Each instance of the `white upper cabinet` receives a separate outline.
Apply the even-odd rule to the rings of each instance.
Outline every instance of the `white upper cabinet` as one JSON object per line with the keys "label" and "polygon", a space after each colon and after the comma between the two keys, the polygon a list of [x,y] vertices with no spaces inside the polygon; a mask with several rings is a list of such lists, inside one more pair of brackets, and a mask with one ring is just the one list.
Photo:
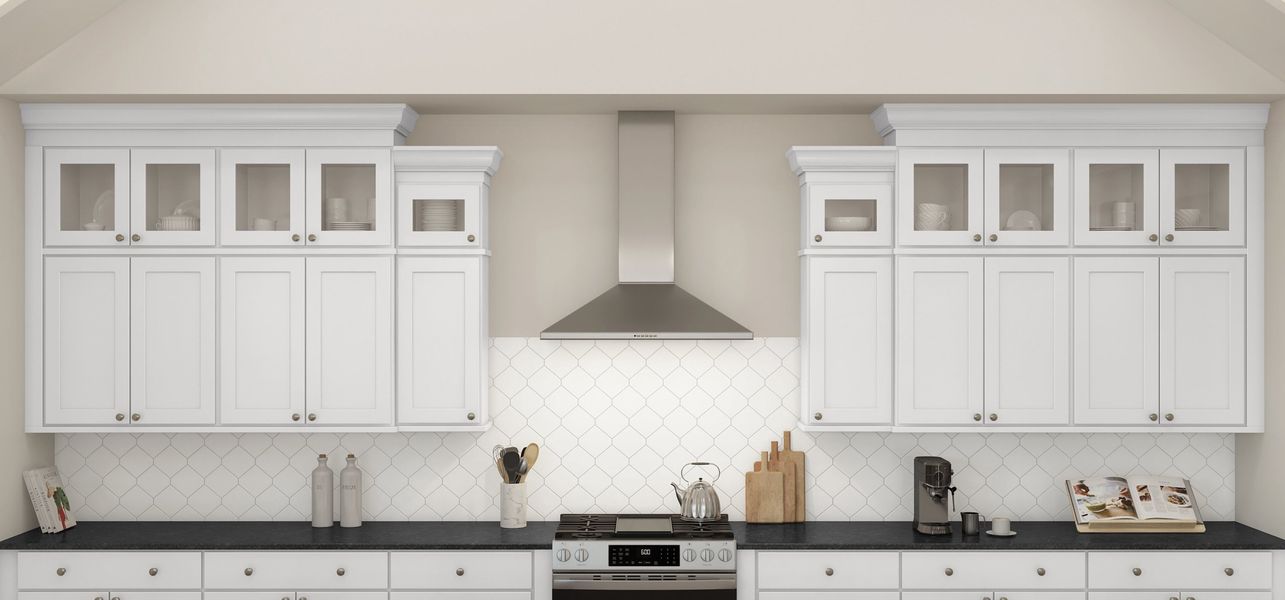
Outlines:
{"label": "white upper cabinet", "polygon": [[983,259],[979,257],[961,258],[931,257],[900,257],[897,262],[897,363],[897,422],[904,425],[962,425],[982,422],[983,409],[983,285]]}
{"label": "white upper cabinet", "polygon": [[810,183],[805,186],[806,236],[808,246],[816,248],[837,247],[890,246],[892,242],[892,220],[893,186],[889,183]]}
{"label": "white upper cabinet", "polygon": [[1184,148],[1180,149],[1161,149],[1160,154],[1160,228],[1163,246],[1242,246],[1245,241],[1245,152],[1243,148]]}
{"label": "white upper cabinet", "polygon": [[216,152],[211,149],[163,148],[131,149],[130,224],[132,245],[149,246],[176,246],[183,245],[212,246],[215,242],[215,228]]}
{"label": "white upper cabinet", "polygon": [[898,244],[911,245],[983,245],[983,150],[979,148],[904,148],[898,150],[897,183],[899,196],[897,221]]}
{"label": "white upper cabinet", "polygon": [[219,203],[220,207],[221,243],[226,245],[281,246],[303,246],[305,231],[305,151],[300,148],[228,148],[220,151]]}
{"label": "white upper cabinet", "polygon": [[392,257],[309,257],[307,261],[307,354],[306,419],[310,425],[388,425],[392,423],[393,389],[393,300]]}
{"label": "white upper cabinet", "polygon": [[130,268],[128,257],[47,257],[44,263],[44,420],[47,425],[112,425],[125,423],[130,400],[129,361],[130,332],[129,327]]}
{"label": "white upper cabinet", "polygon": [[475,184],[441,184],[402,184],[398,186],[399,234],[398,243],[405,246],[481,247],[483,243],[482,237],[485,230],[483,221],[485,190],[484,186]]}
{"label": "white upper cabinet", "polygon": [[1152,257],[1075,257],[1074,262],[1074,423],[1082,425],[1102,425],[1145,426],[1158,421],[1159,399],[1159,259]]}
{"label": "white upper cabinet", "polygon": [[386,246],[392,244],[392,183],[391,151],[387,148],[331,148],[327,149],[308,149],[306,153],[307,169],[306,201],[307,243],[332,246]]}
{"label": "white upper cabinet", "polygon": [[1075,245],[1154,246],[1159,242],[1160,219],[1159,186],[1159,152],[1154,149],[1117,148],[1113,149],[1076,149],[1074,153],[1075,237]]}
{"label": "white upper cabinet", "polygon": [[215,303],[216,258],[211,257],[136,257],[131,260],[131,417],[131,421],[140,425],[213,425],[215,421],[216,342]]}
{"label": "white upper cabinet", "polygon": [[1016,149],[985,149],[985,241],[987,245],[1037,246],[1041,245],[1064,246],[1069,243],[1070,221],[1070,152],[1065,149],[1020,148]]}
{"label": "white upper cabinet", "polygon": [[305,271],[304,258],[226,257],[220,259],[220,419],[223,424],[282,425],[302,423],[305,410]]}
{"label": "white upper cabinet", "polygon": [[1069,349],[1070,258],[1064,257],[989,257],[985,259],[985,402],[987,423],[999,425],[1066,425],[1070,417]]}
{"label": "white upper cabinet", "polygon": [[116,246],[129,244],[130,150],[121,148],[47,148],[44,153],[44,241],[47,246]]}
{"label": "white upper cabinet", "polygon": [[1243,257],[1165,257],[1160,259],[1160,409],[1164,425],[1239,425],[1245,422],[1245,362],[1246,322],[1245,261]]}
{"label": "white upper cabinet", "polygon": [[806,357],[802,383],[805,420],[817,425],[890,425],[892,421],[893,387],[893,257],[810,256],[804,260],[804,331],[803,352]]}
{"label": "white upper cabinet", "polygon": [[398,316],[397,356],[398,398],[398,423],[412,425],[477,425],[484,421],[489,388],[489,377],[485,361],[489,348],[485,316],[486,280],[486,257],[400,257],[397,262]]}

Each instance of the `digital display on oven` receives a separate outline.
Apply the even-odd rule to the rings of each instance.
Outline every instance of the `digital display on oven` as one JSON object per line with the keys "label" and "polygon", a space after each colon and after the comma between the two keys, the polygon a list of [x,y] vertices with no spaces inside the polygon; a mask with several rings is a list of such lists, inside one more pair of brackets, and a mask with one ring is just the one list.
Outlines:
{"label": "digital display on oven", "polygon": [[639,566],[672,567],[679,566],[679,546],[675,545],[609,545],[609,567],[622,566],[635,567]]}

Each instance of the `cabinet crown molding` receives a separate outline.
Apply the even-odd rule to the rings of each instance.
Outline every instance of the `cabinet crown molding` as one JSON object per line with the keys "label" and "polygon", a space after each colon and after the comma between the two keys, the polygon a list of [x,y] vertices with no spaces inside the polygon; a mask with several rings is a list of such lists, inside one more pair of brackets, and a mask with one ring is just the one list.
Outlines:
{"label": "cabinet crown molding", "polygon": [[881,147],[877,146],[794,146],[787,151],[787,157],[791,169],[797,176],[809,171],[889,171],[895,168],[897,159],[896,148],[892,146]]}
{"label": "cabinet crown molding", "polygon": [[407,105],[390,103],[376,104],[162,104],[145,103],[97,104],[33,103],[21,105],[22,124],[29,131],[54,130],[250,130],[375,130],[394,131],[404,138],[412,132],[419,115]]}
{"label": "cabinet crown molding", "polygon": [[402,146],[393,149],[394,170],[400,173],[417,171],[424,172],[483,172],[488,176],[493,176],[499,168],[503,154],[497,146]]}
{"label": "cabinet crown molding", "polygon": [[994,129],[1035,130],[1047,129],[1216,130],[1261,131],[1266,125],[1270,105],[1265,103],[1174,104],[919,104],[883,104],[870,115],[876,129],[883,137],[899,130],[990,130]]}

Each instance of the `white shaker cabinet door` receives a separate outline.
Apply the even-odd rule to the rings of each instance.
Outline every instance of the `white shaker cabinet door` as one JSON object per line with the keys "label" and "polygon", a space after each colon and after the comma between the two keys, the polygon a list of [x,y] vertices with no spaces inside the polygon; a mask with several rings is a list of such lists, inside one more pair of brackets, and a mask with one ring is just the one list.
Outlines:
{"label": "white shaker cabinet door", "polygon": [[983,408],[983,258],[904,257],[897,260],[897,421],[903,425],[956,425],[981,424]]}
{"label": "white shaker cabinet door", "polygon": [[125,257],[47,257],[45,261],[44,330],[44,371],[45,425],[104,425],[124,423],[129,409],[130,384],[129,379],[129,259]]}
{"label": "white shaker cabinet door", "polygon": [[1081,425],[1112,425],[1143,426],[1157,421],[1159,400],[1159,275],[1159,259],[1152,257],[1076,257],[1074,261],[1074,423]]}
{"label": "white shaker cabinet door", "polygon": [[131,293],[131,420],[141,425],[213,425],[215,421],[215,259],[211,257],[137,257],[132,259]]}
{"label": "white shaker cabinet door", "polygon": [[1066,425],[1070,419],[1069,350],[1069,298],[1070,262],[1066,257],[1007,257],[985,259],[985,401],[987,422],[996,425]]}
{"label": "white shaker cabinet door", "polygon": [[305,333],[304,258],[220,258],[220,395],[221,423],[228,424],[285,425],[301,422],[304,408]]}
{"label": "white shaker cabinet door", "polygon": [[307,259],[307,420],[310,425],[358,425],[391,424],[393,392],[392,356],[393,306],[392,257],[335,257]]}
{"label": "white shaker cabinet door", "polygon": [[448,424],[465,425],[481,424],[484,420],[488,378],[485,360],[488,340],[483,303],[486,297],[486,257],[403,257],[398,259],[398,423],[406,425]]}
{"label": "white shaker cabinet door", "polygon": [[892,338],[893,320],[892,257],[866,257],[810,256],[805,259],[804,358],[803,392],[806,405],[804,419],[816,424],[890,424],[892,419]]}
{"label": "white shaker cabinet door", "polygon": [[1243,257],[1166,257],[1160,259],[1160,318],[1160,407],[1163,425],[1241,425],[1245,419],[1245,282]]}

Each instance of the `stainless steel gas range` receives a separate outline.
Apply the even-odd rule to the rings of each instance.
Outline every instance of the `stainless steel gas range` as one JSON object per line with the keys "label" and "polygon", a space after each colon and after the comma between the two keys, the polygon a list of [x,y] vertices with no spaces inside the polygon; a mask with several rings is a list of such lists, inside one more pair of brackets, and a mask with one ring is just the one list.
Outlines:
{"label": "stainless steel gas range", "polygon": [[562,515],[553,544],[553,600],[637,600],[663,597],[667,600],[734,600],[736,596],[736,545],[732,530],[725,516],[717,521],[696,523],[684,521],[676,516],[652,515]]}

